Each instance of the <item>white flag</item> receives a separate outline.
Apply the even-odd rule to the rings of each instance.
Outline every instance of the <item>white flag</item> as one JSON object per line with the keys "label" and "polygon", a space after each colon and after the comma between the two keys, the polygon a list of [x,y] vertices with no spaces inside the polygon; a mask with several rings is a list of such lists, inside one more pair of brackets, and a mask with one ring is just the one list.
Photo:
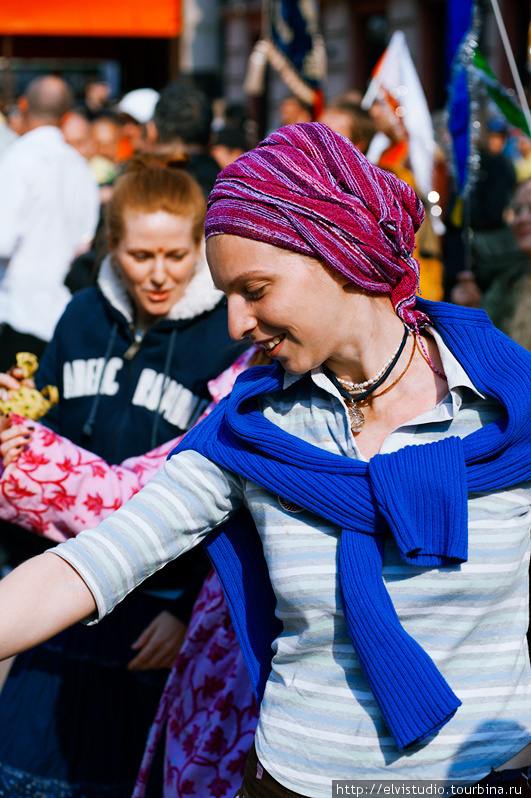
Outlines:
{"label": "white flag", "polygon": [[376,99],[386,101],[397,116],[401,118],[407,132],[409,141],[409,157],[418,192],[426,198],[432,188],[434,150],[435,146],[432,122],[425,96],[408,48],[403,31],[395,31],[388,46],[376,67],[361,106],[368,110]]}

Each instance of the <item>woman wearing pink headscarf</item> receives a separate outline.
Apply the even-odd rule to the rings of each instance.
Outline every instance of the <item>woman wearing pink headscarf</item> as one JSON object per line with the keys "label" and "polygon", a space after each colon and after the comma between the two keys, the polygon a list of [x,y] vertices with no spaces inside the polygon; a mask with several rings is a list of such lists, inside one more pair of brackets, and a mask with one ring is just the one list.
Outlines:
{"label": "woman wearing pink headscarf", "polygon": [[[82,618],[91,623],[106,614],[136,583],[201,540],[216,567],[260,710],[254,748],[250,750],[239,798],[327,798],[331,794],[350,794],[360,780],[381,793],[380,782],[429,780],[460,787],[524,782],[531,759],[531,673],[526,643],[531,501],[531,356],[494,329],[484,313],[417,299],[418,266],[411,253],[423,213],[420,201],[407,185],[372,165],[346,140],[321,125],[312,123],[283,128],[222,172],[211,196],[206,225],[208,260],[215,283],[227,295],[230,334],[262,346],[276,364],[246,370],[206,420],[187,434],[158,474],[131,501],[98,526],[20,568],[0,584],[0,655],[5,656]],[[224,746],[222,726],[217,744]]]}

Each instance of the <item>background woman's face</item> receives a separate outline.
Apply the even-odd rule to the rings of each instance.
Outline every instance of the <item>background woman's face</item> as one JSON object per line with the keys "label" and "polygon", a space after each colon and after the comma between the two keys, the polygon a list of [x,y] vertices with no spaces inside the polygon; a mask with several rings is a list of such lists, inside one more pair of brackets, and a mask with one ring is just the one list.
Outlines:
{"label": "background woman's face", "polygon": [[199,245],[194,241],[192,220],[187,217],[174,215],[162,210],[150,213],[130,210],[124,213],[124,234],[112,254],[135,308],[136,323],[140,326],[149,326],[168,315],[173,305],[181,299],[192,277],[199,254]]}

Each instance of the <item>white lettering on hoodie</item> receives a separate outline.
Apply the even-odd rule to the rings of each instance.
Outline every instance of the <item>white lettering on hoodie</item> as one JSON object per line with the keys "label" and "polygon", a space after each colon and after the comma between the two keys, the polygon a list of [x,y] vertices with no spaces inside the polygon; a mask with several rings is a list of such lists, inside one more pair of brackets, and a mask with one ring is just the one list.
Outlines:
{"label": "white lettering on hoodie", "polygon": [[169,423],[181,429],[187,429],[191,422],[191,418],[197,418],[207,404],[207,400],[201,399],[179,383],[151,369],[144,368],[139,379],[132,401],[134,405],[145,407],[155,412],[159,407],[159,411]]}
{"label": "white lettering on hoodie", "polygon": [[63,394],[65,399],[96,395],[101,380],[100,394],[112,396],[118,392],[120,386],[116,379],[117,372],[123,367],[123,359],[116,357],[110,358],[105,366],[105,358],[92,358],[85,360],[77,359],[70,362],[66,361],[63,366]]}
{"label": "white lettering on hoodie", "polygon": [[[132,405],[144,407],[153,412],[159,411],[167,422],[180,429],[187,429],[199,416],[209,402],[197,396],[178,382],[152,369],[144,368],[141,373],[132,400]],[[77,359],[63,364],[63,391],[65,399],[96,395],[98,388],[101,395],[113,396],[117,394],[120,386],[116,379],[117,374],[124,364],[122,359],[117,357],[111,358],[106,364],[103,358]]]}

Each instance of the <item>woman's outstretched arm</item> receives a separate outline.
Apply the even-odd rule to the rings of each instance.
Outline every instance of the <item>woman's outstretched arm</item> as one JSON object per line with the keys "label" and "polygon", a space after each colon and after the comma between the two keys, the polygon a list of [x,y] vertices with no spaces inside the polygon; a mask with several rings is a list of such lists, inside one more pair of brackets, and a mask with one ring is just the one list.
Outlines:
{"label": "woman's outstretched arm", "polygon": [[186,451],[173,456],[141,491],[97,527],[86,531],[53,549],[26,562],[0,581],[0,660],[41,642],[80,620],[96,621],[111,611],[122,599],[145,579],[168,562],[191,548],[240,507],[243,501],[242,480],[196,453]]}
{"label": "woman's outstretched arm", "polygon": [[66,561],[59,557],[46,552],[25,562],[0,581],[0,660],[40,643],[71,625],[94,614],[96,610],[96,604],[89,589],[79,574]]}

